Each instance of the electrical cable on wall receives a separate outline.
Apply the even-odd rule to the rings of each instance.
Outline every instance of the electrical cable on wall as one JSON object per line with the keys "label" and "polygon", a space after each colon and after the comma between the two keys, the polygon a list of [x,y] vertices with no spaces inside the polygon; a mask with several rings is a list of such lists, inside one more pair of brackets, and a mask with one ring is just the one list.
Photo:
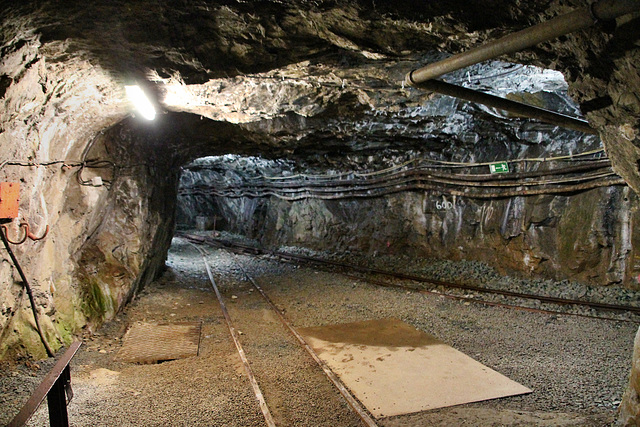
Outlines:
{"label": "electrical cable on wall", "polygon": [[23,282],[24,286],[29,298],[37,332],[42,342],[48,357],[53,357],[54,353],[48,343],[41,328],[33,294],[29,283],[18,261],[10,247],[9,243],[2,228],[0,228],[0,236],[7,251]]}
{"label": "electrical cable on wall", "polygon": [[[292,201],[308,198],[330,199],[376,197],[403,191],[428,190],[444,194],[464,196],[471,198],[500,198],[524,195],[557,194],[574,192],[612,185],[625,185],[625,181],[613,173],[609,159],[602,157],[603,149],[597,149],[581,153],[561,156],[510,160],[505,163],[526,165],[532,163],[546,164],[569,163],[568,166],[498,174],[452,172],[461,168],[473,169],[490,165],[496,162],[454,162],[429,159],[414,159],[382,170],[370,172],[347,172],[321,175],[301,174],[274,177],[261,175],[241,178],[241,183],[230,184],[227,180],[210,181],[204,185],[193,185],[179,189],[179,195],[233,197],[267,197],[272,196]],[[193,169],[203,169],[201,165]],[[451,171],[445,172],[448,167]]]}
{"label": "electrical cable on wall", "polygon": [[418,190],[430,190],[445,194],[463,196],[470,198],[499,198],[530,195],[553,194],[567,193],[614,185],[626,185],[625,181],[614,173],[605,171],[601,173],[586,174],[582,176],[567,177],[550,180],[542,180],[522,182],[481,182],[447,181],[439,179],[406,178],[399,180],[391,180],[383,184],[370,185],[364,181],[358,185],[339,182],[323,187],[299,186],[294,188],[276,187],[229,186],[225,188],[215,185],[184,188],[179,191],[179,195],[211,195],[236,198],[245,197],[260,197],[273,196],[287,200],[300,200],[306,198],[333,199],[372,197],[378,197],[396,192]]}
{"label": "electrical cable on wall", "polygon": [[61,165],[62,169],[67,169],[78,168],[76,175],[77,183],[83,186],[87,186],[96,187],[93,180],[84,179],[82,174],[85,169],[110,169],[112,179],[100,179],[101,184],[97,186],[103,186],[110,188],[114,178],[123,170],[139,167],[148,167],[149,165],[145,163],[134,164],[130,165],[119,165],[112,161],[101,159],[91,159],[82,161],[58,160],[40,162],[13,160],[7,160],[0,162],[0,170],[7,166],[36,167],[44,167]]}
{"label": "electrical cable on wall", "polygon": [[[269,176],[262,174],[261,175],[248,177],[248,179],[255,180],[263,179],[267,180],[282,181],[300,179],[308,179],[312,180],[327,179],[333,179],[352,176],[357,177],[367,177],[381,175],[401,169],[415,163],[419,164],[422,163],[431,167],[454,168],[473,168],[487,166],[499,162],[504,162],[510,164],[537,163],[546,163],[559,161],[564,162],[582,162],[596,160],[608,161],[603,148],[600,148],[580,153],[560,156],[526,158],[520,159],[496,160],[489,162],[465,162],[445,161],[436,159],[422,158],[411,159],[400,164],[389,167],[381,170],[368,172],[359,172],[355,171],[325,174],[298,174],[279,176]],[[220,169],[221,167],[217,165],[193,165],[182,168],[186,170],[211,170]],[[594,156],[594,158],[586,159],[584,157]]]}

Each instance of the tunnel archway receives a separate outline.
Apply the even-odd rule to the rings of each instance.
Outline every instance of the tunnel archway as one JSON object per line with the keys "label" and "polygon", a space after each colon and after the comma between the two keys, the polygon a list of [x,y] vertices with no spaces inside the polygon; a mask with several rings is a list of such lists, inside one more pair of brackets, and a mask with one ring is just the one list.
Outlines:
{"label": "tunnel archway", "polygon": [[[486,2],[471,9],[463,2],[425,6],[416,14],[414,2],[392,6],[354,0],[340,5],[334,2],[181,3],[182,11],[169,2],[144,1],[131,5],[102,1],[88,8],[67,2],[13,5],[3,11],[2,56],[0,63],[0,94],[4,102],[0,118],[0,143],[6,155],[1,168],[3,182],[21,182],[20,215],[10,219],[9,232],[16,236],[23,220],[40,233],[50,225],[50,238],[15,248],[33,278],[36,302],[49,340],[59,347],[85,328],[92,329],[112,316],[161,270],[174,225],[174,211],[180,167],[202,156],[236,155],[289,160],[302,171],[378,171],[424,155],[435,147],[445,160],[464,162],[546,156],[546,151],[573,155],[599,148],[597,141],[572,139],[565,151],[544,145],[561,133],[482,107],[473,107],[444,99],[419,109],[432,95],[413,93],[401,84],[406,71],[448,55],[489,39],[586,5],[583,1],[518,3]],[[464,202],[457,211],[438,212],[431,195],[416,197],[417,192],[367,202],[372,211],[379,209],[394,221],[358,230],[356,224],[366,219],[350,213],[354,202],[307,202],[305,217],[317,214],[322,221],[308,221],[285,203],[275,202],[261,210],[266,232],[258,237],[265,243],[292,242],[316,245],[318,235],[342,221],[341,236],[360,231],[360,237],[336,241],[340,249],[399,250],[425,256],[427,237],[438,242],[438,250],[453,259],[509,254],[500,262],[505,271],[533,271],[613,285],[637,286],[635,227],[638,183],[638,109],[637,42],[637,13],[510,55],[512,63],[540,65],[562,71],[568,82],[568,94],[598,132],[619,181],[607,188],[571,191],[559,196],[502,200],[493,204]],[[0,354],[42,356],[41,346],[33,329],[23,288],[7,259],[2,264]],[[153,124],[137,122],[122,91],[133,77],[154,89],[163,112]],[[510,96],[538,103],[559,105],[557,97],[513,92]],[[465,71],[451,78],[490,91],[480,76]],[[467,113],[481,118],[468,127]],[[504,131],[497,128],[507,122],[518,124]],[[486,135],[491,144],[482,145],[478,135]],[[544,245],[556,233],[562,240]],[[490,156],[491,146],[499,147],[498,155]],[[384,238],[396,234],[399,244]],[[443,118],[459,120],[450,127]],[[451,199],[437,199],[447,207]],[[458,237],[472,236],[458,245]],[[508,143],[518,139],[518,149]]]}

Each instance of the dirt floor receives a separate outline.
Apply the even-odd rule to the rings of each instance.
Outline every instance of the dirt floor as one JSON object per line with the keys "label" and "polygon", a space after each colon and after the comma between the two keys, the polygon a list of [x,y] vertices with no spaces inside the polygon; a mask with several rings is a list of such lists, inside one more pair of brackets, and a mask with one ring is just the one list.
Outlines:
{"label": "dirt floor", "polygon": [[[297,328],[394,317],[428,333],[512,379],[534,390],[529,394],[377,420],[380,426],[605,426],[612,423],[627,380],[636,323],[535,313],[452,300],[439,296],[379,287],[337,274],[277,262],[273,259],[238,256],[207,248],[209,262],[254,373],[278,426],[357,426],[362,425],[310,356],[304,351],[242,274],[239,261]],[[75,396],[69,407],[70,423],[75,426],[261,426],[265,423],[209,282],[200,253],[187,241],[176,238],[170,252],[165,275],[141,292],[126,310],[86,341],[72,363],[72,379]],[[199,356],[155,364],[120,363],[116,357],[126,330],[135,322],[203,322]],[[4,367],[0,380],[0,425],[9,421],[53,362]],[[48,426],[45,403],[28,425]]]}

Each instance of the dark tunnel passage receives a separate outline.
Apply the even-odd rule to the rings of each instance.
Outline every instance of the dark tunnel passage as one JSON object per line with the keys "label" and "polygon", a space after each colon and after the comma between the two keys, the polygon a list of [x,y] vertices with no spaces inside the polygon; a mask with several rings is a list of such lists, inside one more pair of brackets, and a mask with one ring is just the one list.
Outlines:
{"label": "dark tunnel passage", "polygon": [[[622,397],[624,358],[629,356],[640,287],[638,192],[640,188],[640,94],[637,0],[499,1],[382,4],[370,1],[190,1],[141,0],[134,2],[24,2],[2,9],[0,39],[0,211],[6,254],[0,267],[0,357],[14,363],[46,358],[45,341],[57,352],[79,338],[91,347],[79,357],[112,350],[133,323],[152,319],[151,301],[176,298],[160,320],[194,322],[203,315],[202,336],[209,350],[217,346],[219,321],[212,318],[206,276],[194,266],[208,259],[246,333],[262,340],[271,318],[253,298],[241,268],[257,277],[300,324],[319,326],[335,318],[357,322],[396,316],[426,333],[431,328],[449,334],[451,343],[537,385],[539,395],[515,399],[531,411],[524,415],[511,412],[515,406],[467,408],[457,419],[495,421],[505,407],[512,422],[538,421],[549,414],[580,426],[618,418],[621,426],[638,423],[638,353],[626,397]],[[415,290],[376,288],[333,271],[311,270],[291,259],[278,265],[275,258],[302,254],[421,279],[472,285],[452,296],[421,282]],[[532,317],[502,307],[512,293],[563,299],[588,299],[599,307],[573,309],[569,315],[548,313],[550,301],[531,302]],[[194,233],[203,238],[250,245],[260,256],[232,255],[216,248],[202,254],[177,233]],[[553,379],[553,365],[563,367],[562,381],[570,381],[573,367],[560,361],[563,353],[593,377],[576,375],[574,380],[587,382],[588,394],[572,400]],[[500,46],[502,53],[433,75],[425,82],[414,80],[427,69],[468,58],[488,45]],[[147,120],[127,94],[139,89],[149,96],[155,120]],[[493,287],[498,295],[485,306],[463,299],[479,297],[475,287]],[[612,319],[590,319],[609,304],[632,308]],[[292,354],[274,352],[259,363],[276,363],[278,357],[305,360]],[[545,373],[538,377],[516,362],[519,356]],[[103,371],[110,385],[131,379]],[[109,330],[112,344],[97,348],[102,332]],[[548,21],[554,37],[536,38]],[[109,369],[138,370],[110,360]],[[614,378],[597,374],[607,367],[610,358]],[[557,34],[558,21],[575,26]],[[508,40],[518,40],[519,49],[508,49]],[[581,339],[590,350],[579,355]],[[94,381],[88,367],[82,380]],[[543,334],[555,338],[547,347]],[[342,412],[326,409],[338,420]],[[358,424],[346,415],[344,425]],[[613,348],[603,348],[610,336]]]}

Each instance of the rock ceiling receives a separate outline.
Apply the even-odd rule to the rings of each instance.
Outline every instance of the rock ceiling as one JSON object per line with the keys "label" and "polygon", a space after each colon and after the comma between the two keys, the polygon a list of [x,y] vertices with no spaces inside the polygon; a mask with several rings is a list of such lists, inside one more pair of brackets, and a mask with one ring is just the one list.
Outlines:
{"label": "rock ceiling", "polygon": [[497,29],[526,25],[527,17],[548,9],[549,1],[523,2],[489,1],[469,3],[462,1],[428,3],[412,1],[381,4],[371,1],[239,1],[145,1],[127,2],[103,0],[91,3],[91,8],[77,2],[29,2],[9,9],[4,13],[25,18],[13,20],[18,28],[38,27],[43,42],[64,41],[70,43],[69,52],[84,51],[116,75],[123,78],[151,69],[168,73],[179,71],[188,83],[202,83],[211,78],[264,71],[308,59],[352,52],[369,58],[400,57],[412,52],[438,49],[452,51],[481,40]]}
{"label": "rock ceiling", "polygon": [[[445,76],[448,81],[574,115],[582,112],[600,135],[589,135],[506,114],[502,111],[420,91],[401,84],[406,73],[426,63],[587,5],[587,0],[374,1],[268,0],[97,0],[90,3],[66,0],[26,0],[9,2],[0,11],[0,146],[3,150],[1,181],[22,182],[20,216],[13,221],[13,233],[24,218],[39,235],[48,225],[52,229],[48,239],[15,249],[36,284],[36,303],[47,313],[48,331],[76,331],[90,323],[108,319],[164,268],[164,261],[173,233],[179,167],[201,156],[244,155],[228,164],[241,169],[265,165],[275,174],[288,170],[313,171],[379,170],[414,158],[427,157],[469,162],[577,153],[605,147],[614,169],[635,191],[640,190],[639,161],[640,86],[637,14],[547,42],[530,49]],[[8,327],[20,309],[20,287],[12,280],[12,267],[5,263],[1,267],[0,354],[8,347],[23,348],[25,337]],[[632,203],[620,186],[599,190],[596,224],[625,223],[626,207],[612,221],[609,207]],[[141,120],[126,99],[124,85],[140,84],[157,104],[159,115],[153,123]],[[623,272],[629,245],[610,251],[616,274]],[[604,241],[586,236],[588,254],[599,254]],[[595,231],[597,235],[612,236],[604,225]],[[581,226],[573,229],[576,234],[592,230]],[[598,267],[603,275],[609,272],[605,262]],[[470,202],[469,208],[479,213],[480,206]]]}
{"label": "rock ceiling", "polygon": [[[86,6],[77,2],[25,2],[5,10],[3,56],[19,51],[26,40],[37,40],[41,48],[38,55],[68,68],[81,59],[103,73],[116,85],[142,83],[167,112],[155,125],[182,162],[199,156],[232,153],[293,158],[302,164],[350,153],[374,155],[382,150],[418,153],[444,151],[473,160],[477,156],[492,156],[490,146],[497,146],[502,155],[521,155],[523,147],[500,149],[510,141],[527,146],[546,141],[568,140],[570,151],[599,144],[592,138],[529,120],[510,117],[499,111],[421,92],[401,84],[405,74],[413,68],[476,44],[583,5],[546,1],[419,2],[331,1],[152,1],[118,2],[103,0]],[[496,61],[446,76],[451,81],[463,81],[467,86],[517,98],[530,97],[527,101],[578,116],[580,111],[567,95],[563,80],[520,65]],[[590,69],[591,63],[570,49],[544,44],[507,60],[561,69],[567,76]],[[533,154],[557,150],[558,146],[541,144]],[[6,75],[3,84],[8,87],[17,76]],[[193,113],[195,118],[179,118],[179,113]],[[583,95],[573,90],[573,97],[582,102]],[[236,126],[220,131],[225,122]],[[206,117],[212,122],[193,123]]]}

